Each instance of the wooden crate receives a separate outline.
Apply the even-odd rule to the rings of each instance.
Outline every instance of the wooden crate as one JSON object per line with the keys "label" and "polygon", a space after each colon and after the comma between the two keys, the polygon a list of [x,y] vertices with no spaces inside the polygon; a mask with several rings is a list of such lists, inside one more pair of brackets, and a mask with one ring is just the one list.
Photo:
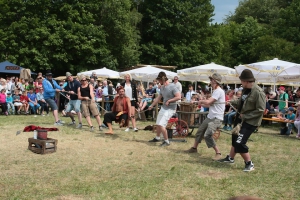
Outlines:
{"label": "wooden crate", "polygon": [[57,148],[57,142],[59,142],[55,139],[49,138],[47,140],[43,140],[31,138],[28,138],[29,146],[28,144],[28,149],[35,153],[40,154],[44,154],[56,152]]}

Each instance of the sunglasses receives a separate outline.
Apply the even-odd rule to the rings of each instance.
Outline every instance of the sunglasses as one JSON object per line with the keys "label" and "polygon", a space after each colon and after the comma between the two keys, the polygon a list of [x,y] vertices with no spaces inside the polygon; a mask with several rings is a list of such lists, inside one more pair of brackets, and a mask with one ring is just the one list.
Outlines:
{"label": "sunglasses", "polygon": [[84,80],[80,80],[82,81],[86,81],[86,79]]}

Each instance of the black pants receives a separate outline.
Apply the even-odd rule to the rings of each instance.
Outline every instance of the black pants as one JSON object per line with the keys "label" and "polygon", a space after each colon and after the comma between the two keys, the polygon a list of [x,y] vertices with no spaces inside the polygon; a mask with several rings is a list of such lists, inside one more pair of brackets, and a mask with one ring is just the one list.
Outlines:
{"label": "black pants", "polygon": [[8,112],[7,111],[8,107],[7,109],[7,103],[6,102],[4,103],[0,103],[2,109],[2,113]]}
{"label": "black pants", "polygon": [[[115,121],[117,117],[115,116],[119,113],[117,112],[110,112],[112,113],[106,113],[104,116],[104,118],[103,122],[106,126],[107,124],[108,123],[112,123],[112,121]],[[123,114],[120,116],[119,117],[120,122],[123,118],[125,121],[128,119],[128,115],[127,113],[125,114]]]}
{"label": "black pants", "polygon": [[251,135],[255,130],[257,127],[258,126],[253,126],[245,122],[243,122],[241,128],[239,135],[232,135],[232,146],[234,147],[235,151],[235,153],[248,153],[248,149],[249,149],[246,144],[248,140]]}
{"label": "black pants", "polygon": [[40,101],[38,101],[38,102],[41,107],[41,113],[43,113],[43,111],[46,111],[47,115],[49,112],[49,108],[46,102]]}

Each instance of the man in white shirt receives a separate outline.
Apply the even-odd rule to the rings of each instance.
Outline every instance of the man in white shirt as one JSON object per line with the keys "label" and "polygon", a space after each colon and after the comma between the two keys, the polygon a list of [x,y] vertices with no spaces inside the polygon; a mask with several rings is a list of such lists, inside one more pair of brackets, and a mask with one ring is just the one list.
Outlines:
{"label": "man in white shirt", "polygon": [[182,85],[178,80],[178,76],[175,76],[174,79],[173,85],[174,83],[177,89],[178,89],[181,94],[182,90]]}
{"label": "man in white shirt", "polygon": [[204,107],[209,107],[209,113],[206,118],[199,127],[198,129],[193,147],[186,151],[188,153],[197,153],[197,148],[199,143],[204,139],[208,147],[209,148],[213,148],[215,151],[216,156],[215,154],[214,160],[218,160],[222,157],[220,151],[217,146],[213,137],[212,137],[217,128],[221,127],[222,125],[223,118],[225,109],[225,94],[224,90],[220,87],[222,78],[220,74],[216,73],[213,74],[213,75],[209,77],[210,79],[211,87],[213,88],[213,92],[211,97],[210,98],[206,100],[202,100],[198,101],[198,104]]}
{"label": "man in white shirt", "polygon": [[[174,82],[173,83],[179,91],[181,95],[181,98],[185,97],[184,96],[184,94],[182,92],[182,84],[177,80],[179,79],[178,76],[175,76],[174,78]],[[179,110],[180,106],[180,104],[177,104],[177,110]],[[182,101],[180,100],[182,99],[178,100],[177,103]]]}
{"label": "man in white shirt", "polygon": [[189,90],[186,94],[186,101],[189,102],[191,101],[192,96],[195,92],[193,89],[193,87],[190,83],[188,86]]}

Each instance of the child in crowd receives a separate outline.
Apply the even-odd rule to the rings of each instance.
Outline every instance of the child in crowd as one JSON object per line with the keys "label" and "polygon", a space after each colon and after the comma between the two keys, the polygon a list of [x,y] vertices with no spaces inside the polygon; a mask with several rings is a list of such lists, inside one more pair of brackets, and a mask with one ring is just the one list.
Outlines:
{"label": "child in crowd", "polygon": [[38,103],[41,107],[40,115],[41,114],[43,116],[45,116],[44,111],[46,111],[47,117],[49,113],[49,109],[48,105],[45,100],[43,94],[43,88],[41,88],[43,87],[39,88],[39,92],[36,95],[36,97],[38,101]]}
{"label": "child in crowd", "polygon": [[21,97],[20,95],[20,100],[24,108],[25,113],[26,115],[30,113],[28,111],[29,109],[29,102],[28,104],[29,100],[29,98],[28,100],[26,89],[24,92],[23,90]]}
{"label": "child in crowd", "polygon": [[295,115],[296,116],[293,112],[294,112],[294,108],[293,107],[289,107],[288,110],[288,114],[286,116],[285,121],[287,122],[287,126],[286,127],[288,128],[283,128],[282,127],[281,132],[280,134],[283,135],[290,135],[293,127],[293,123],[295,119]]}
{"label": "child in crowd", "polygon": [[21,92],[17,89],[14,90],[13,100],[14,106],[16,106],[18,110],[17,111],[18,114],[20,114],[20,110],[23,108],[23,104],[21,102],[19,92]]}
{"label": "child in crowd", "polygon": [[15,114],[15,107],[13,103],[13,99],[10,92],[8,93],[7,94],[6,100],[8,111],[11,110],[11,114]]}
{"label": "child in crowd", "polygon": [[33,93],[33,90],[35,89],[31,88],[30,87],[29,92],[27,95],[29,101],[29,105],[33,112],[35,116],[33,117],[37,117],[36,115],[37,113],[38,108],[39,110],[40,104],[39,106],[38,101],[35,93]]}
{"label": "child in crowd", "polygon": [[[234,121],[234,117],[236,114],[236,110],[231,107],[230,107],[227,114],[225,114],[224,119],[224,124],[225,124],[223,128],[223,130],[231,131],[233,128],[230,126],[232,125]],[[237,95],[232,98],[233,99],[237,99],[241,97],[242,93],[242,91],[237,91],[236,94]],[[229,103],[228,105],[230,106]]]}
{"label": "child in crowd", "polygon": [[298,131],[297,136],[296,134],[296,138],[298,138],[299,140],[300,136],[300,102],[296,103],[297,108],[296,115],[294,123],[295,126]]}
{"label": "child in crowd", "polygon": [[0,104],[2,109],[2,113],[3,113],[7,116],[8,114],[7,109],[6,96],[5,92],[6,94],[6,90],[4,89],[2,89],[0,95]]}

